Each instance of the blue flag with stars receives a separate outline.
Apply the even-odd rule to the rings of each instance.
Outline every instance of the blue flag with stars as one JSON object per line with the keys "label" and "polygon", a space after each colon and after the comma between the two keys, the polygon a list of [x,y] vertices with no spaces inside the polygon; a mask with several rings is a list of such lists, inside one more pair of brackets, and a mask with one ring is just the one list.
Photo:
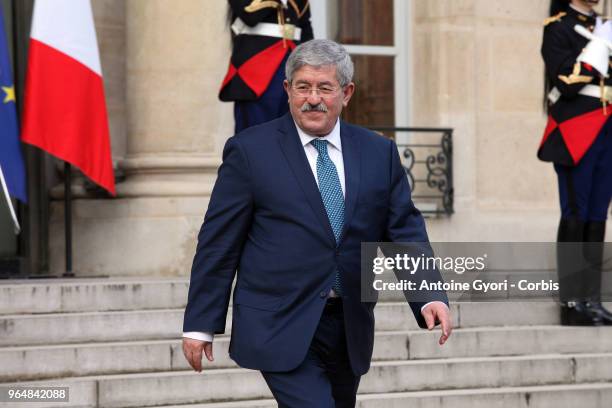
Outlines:
{"label": "blue flag with stars", "polygon": [[11,196],[18,199],[23,202],[27,201],[25,166],[22,154],[17,115],[15,90],[11,66],[2,8],[0,6],[0,166],[3,172],[9,192]]}

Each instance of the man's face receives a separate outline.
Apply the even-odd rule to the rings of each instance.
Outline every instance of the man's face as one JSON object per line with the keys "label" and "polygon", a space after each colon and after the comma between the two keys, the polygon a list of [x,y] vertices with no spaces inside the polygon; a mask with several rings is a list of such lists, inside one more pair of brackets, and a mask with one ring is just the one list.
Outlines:
{"label": "man's face", "polygon": [[312,136],[324,136],[330,133],[339,117],[343,107],[346,107],[354,91],[354,84],[351,83],[342,88],[336,77],[336,66],[313,67],[306,65],[294,72],[291,85],[285,79],[284,86],[288,95],[291,115],[301,129]]}

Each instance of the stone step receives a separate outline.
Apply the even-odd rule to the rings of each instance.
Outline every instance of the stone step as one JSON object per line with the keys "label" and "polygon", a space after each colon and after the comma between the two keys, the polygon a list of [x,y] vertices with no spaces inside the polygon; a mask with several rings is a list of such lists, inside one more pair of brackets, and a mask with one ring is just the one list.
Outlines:
{"label": "stone step", "polygon": [[[24,315],[0,315],[0,346],[18,346],[44,344],[82,343],[87,342],[165,339],[180,337],[182,329],[183,309],[161,309],[155,310],[103,312],[63,313]],[[451,311],[455,327],[502,326],[559,324],[557,305],[549,302],[527,302],[525,303],[460,303],[452,304]],[[405,302],[382,302],[375,308],[376,328],[379,331],[418,329],[411,310]],[[225,333],[229,333],[231,325],[231,308]]]}
{"label": "stone step", "polygon": [[161,309],[163,310],[139,311],[67,313],[33,315],[10,315],[0,316],[0,346],[72,343],[80,343],[94,341],[125,341],[137,339],[147,340],[152,339],[177,338],[180,334],[182,324],[183,310],[177,309]]}
{"label": "stone step", "polygon": [[186,304],[189,281],[185,278],[93,278],[10,280],[0,282],[0,314],[24,314],[111,311],[159,309],[184,308]]}
{"label": "stone step", "polygon": [[[587,351],[593,353],[612,352],[612,327],[587,328],[552,326],[520,326],[507,328],[500,327],[456,329],[447,345],[440,347],[437,342],[440,333],[421,330],[386,332],[376,332],[373,361],[388,361],[467,357],[505,356],[556,353],[579,353]],[[190,369],[182,353],[181,340],[161,340],[54,345],[50,346],[0,347],[0,382],[19,381],[75,376],[183,370]],[[238,366],[228,356],[229,336],[219,336],[215,341],[214,354],[216,360],[212,363],[204,362],[207,368],[234,368]]]}
{"label": "stone step", "polygon": [[[612,354],[608,353],[593,354],[548,355],[530,356],[461,358],[429,360],[374,362],[370,371],[361,381],[360,394],[383,394],[429,390],[470,389],[612,382]],[[101,408],[121,408],[161,405],[193,404],[206,402],[248,400],[270,398],[270,393],[258,371],[231,368],[206,370],[201,373],[194,373],[189,371],[65,378],[58,380],[2,384],[23,386],[58,385],[70,387],[70,399],[73,406],[97,406]]]}
{"label": "stone step", "polygon": [[[0,315],[7,314],[69,313],[73,312],[118,311],[185,308],[189,284],[189,278],[152,278],[114,277],[109,278],[38,279],[0,281]],[[402,292],[381,292],[380,301],[393,301],[398,302],[404,300]]]}
{"label": "stone step", "polygon": [[[110,278],[41,279],[0,281],[0,315],[108,311],[120,311],[185,308],[189,283],[188,278],[154,278],[114,277]],[[385,291],[379,293],[379,302],[404,302],[403,293],[396,291]]]}
{"label": "stone step", "polygon": [[[356,408],[402,408],[409,407],[432,408],[574,408],[578,406],[592,408],[609,408],[612,397],[612,384],[606,383],[589,383],[581,384],[521,387],[509,387],[460,390],[423,391],[396,393],[358,395]],[[259,400],[226,402],[182,405],[163,406],[163,408],[273,408],[277,406],[273,399]],[[153,408],[162,408],[162,406],[152,407]]]}

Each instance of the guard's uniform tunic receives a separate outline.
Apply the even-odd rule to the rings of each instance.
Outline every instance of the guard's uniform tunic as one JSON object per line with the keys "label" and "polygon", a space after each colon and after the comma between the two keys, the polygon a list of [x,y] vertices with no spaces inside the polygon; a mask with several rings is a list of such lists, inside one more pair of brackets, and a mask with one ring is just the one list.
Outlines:
{"label": "guard's uniform tunic", "polygon": [[283,88],[285,62],[290,52],[298,45],[313,38],[313,32],[310,21],[309,0],[229,0],[232,14],[233,49],[228,71],[222,83],[219,95],[220,101],[234,101],[235,133],[248,127],[278,118],[288,111],[287,96]]}
{"label": "guard's uniform tunic", "polygon": [[576,60],[589,41],[574,30],[575,24],[580,24],[591,30],[595,24],[595,17],[583,15],[570,7],[567,12],[548,19],[544,31],[542,54],[545,62],[547,78],[553,89],[548,121],[538,154],[541,160],[554,162],[556,171],[559,177],[559,186],[562,214],[562,218],[577,217],[583,221],[605,221],[612,193],[612,127],[609,118],[612,113],[610,102],[612,98],[612,78],[602,79],[598,72],[588,65]]}

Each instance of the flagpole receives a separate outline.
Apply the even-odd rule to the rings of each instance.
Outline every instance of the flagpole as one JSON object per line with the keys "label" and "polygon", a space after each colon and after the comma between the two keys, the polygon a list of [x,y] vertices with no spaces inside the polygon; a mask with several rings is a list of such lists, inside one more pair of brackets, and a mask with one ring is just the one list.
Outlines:
{"label": "flagpole", "polygon": [[65,264],[66,270],[62,277],[73,277],[75,276],[72,270],[72,203],[71,180],[71,166],[69,162],[64,162],[64,175],[65,181],[64,188],[65,186],[64,198],[65,232]]}
{"label": "flagpole", "polygon": [[19,234],[21,230],[15,211],[13,207],[11,199],[9,194],[7,185],[1,167],[0,168],[0,183],[2,186],[3,193],[7,203],[11,216],[14,226],[14,230],[15,234]]}

